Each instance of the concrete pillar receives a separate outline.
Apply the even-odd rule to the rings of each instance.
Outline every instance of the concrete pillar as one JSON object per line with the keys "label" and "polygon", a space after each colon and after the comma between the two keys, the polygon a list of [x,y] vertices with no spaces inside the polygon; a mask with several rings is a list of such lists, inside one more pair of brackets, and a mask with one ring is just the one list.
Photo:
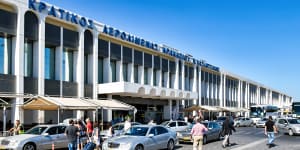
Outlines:
{"label": "concrete pillar", "polygon": [[92,72],[93,76],[92,78],[93,82],[92,80],[93,86],[93,99],[97,99],[98,91],[98,34],[100,34],[96,31],[93,31],[93,45],[94,43],[93,48],[93,70],[92,68],[93,74]]}
{"label": "concrete pillar", "polygon": [[77,63],[76,67],[76,75],[75,73],[76,79],[75,77],[77,84],[78,82],[78,97],[84,97],[84,62],[84,31],[86,31],[82,28],[80,28],[78,32],[79,32],[79,45],[77,53],[78,54],[77,59],[77,61],[75,56],[74,59]]}
{"label": "concrete pillar", "polygon": [[202,95],[202,82],[201,71],[202,73],[201,68],[202,70],[201,66],[198,66],[198,74],[199,78],[198,85],[198,101],[199,105],[201,105]]}
{"label": "concrete pillar", "polygon": [[[22,7],[18,7],[17,20],[17,32],[16,37],[12,37],[12,56],[16,56],[14,58],[14,62],[13,73],[16,77],[16,93],[23,93],[24,91],[24,78],[23,76],[24,68],[23,64],[24,60],[24,17],[26,10]],[[14,123],[17,119],[24,123],[24,111],[21,107],[22,103],[23,105],[24,100],[22,97],[18,97],[11,103],[13,103],[11,119]]]}
{"label": "concrete pillar", "polygon": [[174,83],[174,89],[177,89],[178,91],[179,87],[179,59],[176,59],[175,61],[175,65],[176,69]]}

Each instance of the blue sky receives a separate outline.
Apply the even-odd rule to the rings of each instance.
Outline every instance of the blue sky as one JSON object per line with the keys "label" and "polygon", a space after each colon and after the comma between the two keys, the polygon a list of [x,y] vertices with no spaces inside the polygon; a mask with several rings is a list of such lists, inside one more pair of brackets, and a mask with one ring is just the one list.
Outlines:
{"label": "blue sky", "polygon": [[173,47],[184,53],[188,53],[199,59],[204,59],[209,63],[236,74],[258,82],[292,96],[296,101],[300,101],[300,93],[298,89],[300,82],[299,78],[300,74],[300,49],[300,1],[294,0],[184,0],[88,0],[63,1],[59,0],[44,0],[61,8],[62,8],[130,33],[148,40]]}

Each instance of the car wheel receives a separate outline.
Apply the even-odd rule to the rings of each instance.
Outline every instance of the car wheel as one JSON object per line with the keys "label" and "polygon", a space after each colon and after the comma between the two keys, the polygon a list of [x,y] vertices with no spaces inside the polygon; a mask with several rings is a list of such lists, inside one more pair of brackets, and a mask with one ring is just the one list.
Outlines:
{"label": "car wheel", "polygon": [[207,136],[203,136],[203,145],[207,143]]}
{"label": "car wheel", "polygon": [[141,145],[137,145],[134,150],[144,150],[143,146]]}
{"label": "car wheel", "polygon": [[239,122],[236,126],[236,127],[240,127],[240,126]]}
{"label": "car wheel", "polygon": [[293,134],[292,128],[291,130],[290,128],[288,134],[291,136],[293,136],[294,132]]}
{"label": "car wheel", "polygon": [[167,150],[173,150],[175,146],[174,141],[172,140],[170,140],[167,145]]}
{"label": "car wheel", "polygon": [[36,150],[35,145],[31,143],[26,143],[23,148],[23,150]]}

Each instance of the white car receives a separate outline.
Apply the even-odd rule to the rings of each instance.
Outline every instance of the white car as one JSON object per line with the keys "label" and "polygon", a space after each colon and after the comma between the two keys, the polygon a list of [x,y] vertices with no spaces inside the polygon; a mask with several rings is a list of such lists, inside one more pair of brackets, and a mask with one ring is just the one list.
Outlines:
{"label": "white car", "polygon": [[241,118],[237,118],[234,122],[234,126],[236,127],[245,126],[253,126],[254,125],[253,121],[249,118],[243,118],[245,117]]}
{"label": "white car", "polygon": [[295,118],[280,118],[276,119],[275,125],[279,132],[286,133],[287,133],[291,136],[298,134],[299,136],[300,132],[300,120]]}
{"label": "white car", "polygon": [[53,124],[49,125],[38,125],[30,129],[23,134],[13,136],[9,136],[5,138],[0,141],[0,149],[4,149],[25,150],[29,150],[48,149],[52,149],[52,145],[53,147],[54,145],[55,149],[62,148],[67,148],[68,142],[67,138],[64,133],[67,126],[65,125],[56,125]]}
{"label": "white car", "polygon": [[[113,125],[112,127],[115,133],[114,132],[114,136],[118,136],[119,135],[123,132],[124,132],[124,122],[120,123],[118,123]],[[107,134],[108,136],[108,130],[104,130],[100,132],[100,137],[101,135],[102,140],[106,140],[108,138]],[[138,122],[131,122],[131,126],[140,125],[142,124]]]}
{"label": "white car", "polygon": [[181,131],[183,131],[189,128],[190,124],[190,123],[182,121],[176,120],[178,121],[166,121],[162,123],[161,124],[161,125],[166,127],[176,132]]}

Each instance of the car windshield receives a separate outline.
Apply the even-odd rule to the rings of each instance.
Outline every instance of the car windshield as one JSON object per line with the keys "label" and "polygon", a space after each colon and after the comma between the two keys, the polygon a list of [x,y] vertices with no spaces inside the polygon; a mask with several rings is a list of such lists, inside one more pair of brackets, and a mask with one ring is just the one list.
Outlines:
{"label": "car windshield", "polygon": [[269,119],[266,118],[264,118],[260,121],[267,121]]}
{"label": "car windshield", "polygon": [[162,123],[161,124],[161,125],[166,126],[169,122],[170,121],[166,121]]}
{"label": "car windshield", "polygon": [[288,122],[291,124],[300,124],[300,121],[296,119],[288,119]]}
{"label": "car windshield", "polygon": [[124,135],[137,136],[145,136],[146,135],[149,128],[147,127],[131,127],[130,129],[129,127],[129,131],[128,129],[124,134]]}
{"label": "car windshield", "polygon": [[37,126],[39,127],[34,127],[25,132],[25,134],[32,134],[39,135],[43,133],[46,128],[47,130],[47,127],[45,126]]}

